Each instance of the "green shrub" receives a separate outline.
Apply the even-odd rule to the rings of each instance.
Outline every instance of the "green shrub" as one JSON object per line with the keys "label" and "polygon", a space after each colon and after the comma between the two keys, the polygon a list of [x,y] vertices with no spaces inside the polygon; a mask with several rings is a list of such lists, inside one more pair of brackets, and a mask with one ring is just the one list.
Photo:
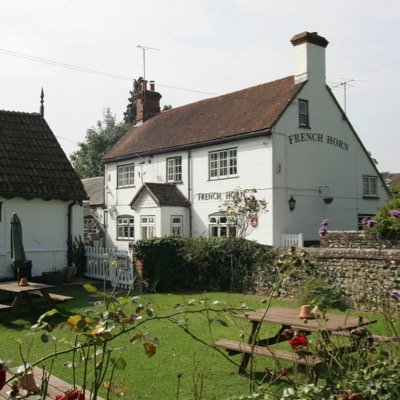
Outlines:
{"label": "green shrub", "polygon": [[400,399],[400,358],[395,358],[390,360],[385,358],[386,359],[379,359],[374,362],[350,375],[347,384],[353,391],[362,393],[364,399],[373,400],[385,400]]}
{"label": "green shrub", "polygon": [[161,237],[145,240],[141,240],[134,243],[131,249],[134,255],[143,261],[143,279],[148,285],[150,291],[158,291],[163,292],[190,289],[190,272],[188,264],[181,255],[180,249],[182,248],[184,240],[182,237],[174,235]]}
{"label": "green shrub", "polygon": [[329,308],[337,308],[343,311],[348,307],[348,300],[340,286],[340,285],[334,282],[330,282],[320,278],[314,278],[306,281],[304,285],[304,288],[301,293],[299,299],[300,304],[311,304],[317,306],[321,311],[325,311]]}
{"label": "green shrub", "polygon": [[400,238],[400,197],[395,197],[390,200],[384,206],[379,209],[374,218],[376,222],[374,226],[370,231],[379,234],[383,238]]}
{"label": "green shrub", "polygon": [[72,266],[74,264],[76,268],[76,275],[79,277],[84,277],[85,275],[87,264],[87,259],[86,255],[85,244],[82,240],[81,236],[78,237],[80,238],[74,237],[74,239],[70,238],[67,241],[68,250],[67,251],[67,256],[68,266]]}
{"label": "green shrub", "polygon": [[190,238],[185,238],[177,236],[167,236],[136,242],[132,248],[133,254],[137,257],[141,258],[144,264],[143,277],[148,283],[150,288],[161,292],[181,290],[232,291],[250,291],[253,285],[254,271],[262,265],[265,269],[272,265],[275,254],[275,249],[241,238],[230,238],[218,237],[206,238],[202,237]]}

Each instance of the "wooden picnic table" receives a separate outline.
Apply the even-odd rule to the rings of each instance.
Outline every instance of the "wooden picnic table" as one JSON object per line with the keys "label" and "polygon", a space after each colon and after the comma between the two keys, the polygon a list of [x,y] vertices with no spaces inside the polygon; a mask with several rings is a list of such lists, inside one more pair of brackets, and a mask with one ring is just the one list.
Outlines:
{"label": "wooden picnic table", "polygon": [[54,288],[54,286],[40,283],[31,282],[26,286],[20,286],[16,280],[12,282],[0,282],[0,291],[4,291],[9,293],[12,299],[12,303],[10,305],[6,304],[0,304],[0,309],[7,310],[7,313],[5,317],[4,322],[8,324],[18,312],[23,311],[25,306],[27,306],[34,310],[35,307],[34,300],[41,297],[49,308],[49,309],[56,308],[55,300],[66,300],[72,298],[68,296],[60,296],[48,292],[48,290]]}
{"label": "wooden picnic table", "polygon": [[[252,355],[259,355],[293,362],[314,367],[326,361],[317,355],[305,355],[300,356],[290,349],[286,350],[272,348],[270,347],[287,340],[287,336],[283,334],[285,330],[289,329],[303,332],[307,335],[313,332],[319,332],[327,339],[332,335],[344,336],[352,330],[362,326],[371,324],[377,322],[374,320],[369,320],[364,318],[328,313],[323,318],[317,315],[314,319],[307,319],[299,318],[299,310],[292,309],[281,307],[270,307],[270,308],[253,311],[245,313],[244,318],[251,322],[252,328],[250,335],[247,342],[240,342],[232,340],[223,339],[215,342],[215,346],[226,349],[230,355],[243,354],[241,363],[239,368],[239,372],[245,372],[249,361]],[[264,323],[278,325],[279,329],[277,333],[271,337],[263,339],[256,338],[261,327],[259,326]]]}
{"label": "wooden picnic table", "polygon": [[[55,400],[57,395],[64,393],[71,389],[72,389],[72,385],[68,383],[53,375],[50,375],[47,393],[45,399],[48,400]],[[33,373],[35,381],[37,387],[41,386],[43,374],[43,370],[40,368],[35,366],[33,369]],[[0,391],[0,399],[9,399],[7,394],[11,389],[11,382],[4,386]],[[85,395],[85,399],[90,400],[90,392],[86,391]],[[8,370],[6,375],[7,381],[12,375]],[[97,400],[104,400],[99,396],[97,396]]]}

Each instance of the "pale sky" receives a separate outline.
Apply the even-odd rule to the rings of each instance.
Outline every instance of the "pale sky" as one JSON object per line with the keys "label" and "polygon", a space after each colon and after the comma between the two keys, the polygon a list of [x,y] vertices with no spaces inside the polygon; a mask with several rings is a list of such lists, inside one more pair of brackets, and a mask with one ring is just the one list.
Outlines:
{"label": "pale sky", "polygon": [[[347,82],[347,114],[363,143],[377,160],[379,171],[400,172],[399,142],[400,128],[400,1],[345,0],[326,1],[320,0],[141,0],[0,0],[0,109],[29,112],[39,112],[41,87],[45,92],[45,117],[67,155],[78,149],[76,143],[84,141],[86,130],[102,119],[103,109],[109,107],[119,121],[123,117],[133,79],[143,75],[143,54],[138,45],[160,49],[146,51],[146,79],[156,81],[156,90],[162,94],[161,105],[170,104],[174,107],[211,97],[211,94],[197,93],[190,90],[220,95],[277,79],[293,74],[293,48],[289,40],[296,34],[304,31],[317,32],[330,42],[327,48],[327,83],[331,86],[340,85],[333,91],[342,107],[344,102],[343,82]],[[53,65],[52,61],[106,73],[115,77],[103,76]],[[21,59],[20,54],[51,61],[50,63]]]}

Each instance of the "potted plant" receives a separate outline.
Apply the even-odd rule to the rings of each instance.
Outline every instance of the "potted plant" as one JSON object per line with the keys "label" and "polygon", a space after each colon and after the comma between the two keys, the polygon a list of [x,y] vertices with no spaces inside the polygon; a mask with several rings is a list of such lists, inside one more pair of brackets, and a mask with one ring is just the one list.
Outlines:
{"label": "potted plant", "polygon": [[64,282],[68,283],[72,283],[75,279],[76,269],[74,266],[68,266],[63,269],[63,278]]}
{"label": "potted plant", "polygon": [[52,269],[54,270],[43,272],[42,275],[42,282],[46,284],[53,285],[61,285],[63,282],[64,274],[63,270]]}

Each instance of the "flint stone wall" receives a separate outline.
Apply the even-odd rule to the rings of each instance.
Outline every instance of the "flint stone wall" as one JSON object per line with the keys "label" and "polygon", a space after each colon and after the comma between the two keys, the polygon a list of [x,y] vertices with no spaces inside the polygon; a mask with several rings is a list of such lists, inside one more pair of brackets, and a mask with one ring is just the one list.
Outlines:
{"label": "flint stone wall", "polygon": [[[390,291],[394,289],[400,289],[400,240],[381,241],[363,232],[352,231],[348,232],[330,232],[322,238],[320,247],[298,249],[299,252],[305,251],[309,253],[311,261],[315,262],[319,277],[336,283],[340,285],[345,294],[349,296],[352,308],[363,310],[373,310],[380,309],[388,300]],[[305,283],[301,284],[297,281],[287,282],[279,295],[289,297],[298,297]]]}
{"label": "flint stone wall", "polygon": [[320,239],[320,247],[325,248],[348,248],[355,249],[353,248],[366,249],[400,249],[400,239],[382,239],[375,235],[370,234],[368,231],[328,231],[327,234]]}

